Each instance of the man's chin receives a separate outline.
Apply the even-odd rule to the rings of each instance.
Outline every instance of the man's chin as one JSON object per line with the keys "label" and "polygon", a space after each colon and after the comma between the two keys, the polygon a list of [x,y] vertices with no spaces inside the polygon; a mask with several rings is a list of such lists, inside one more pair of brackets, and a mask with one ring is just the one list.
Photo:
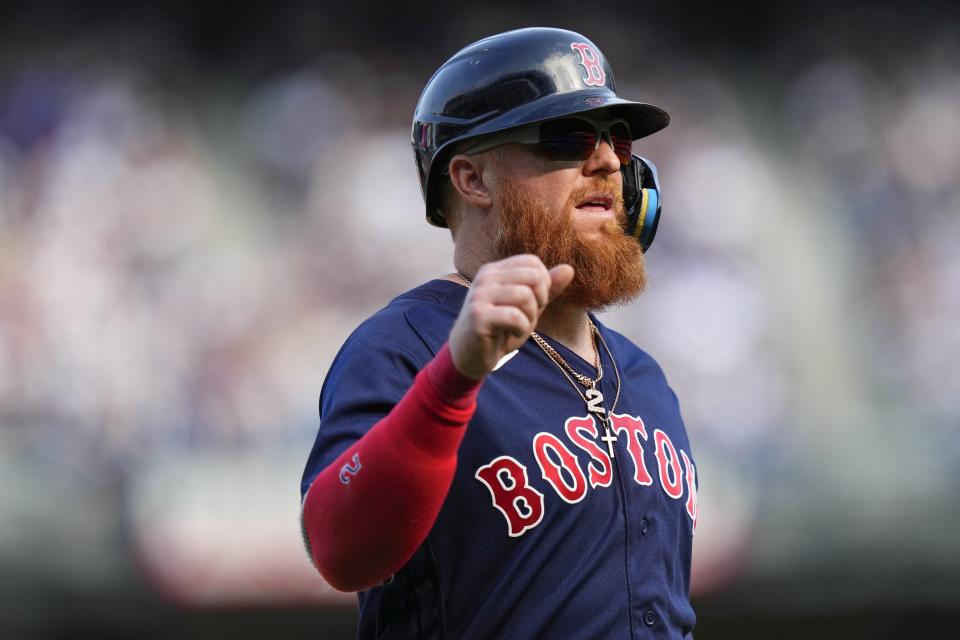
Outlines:
{"label": "man's chin", "polygon": [[644,287],[625,289],[612,290],[608,288],[602,291],[590,288],[589,284],[587,287],[570,290],[570,288],[559,296],[554,302],[560,306],[569,306],[586,309],[596,313],[615,307],[626,305],[634,301],[643,293]]}
{"label": "man's chin", "polygon": [[609,241],[612,233],[622,233],[614,220],[609,220],[613,227],[606,225],[577,225],[577,236],[579,241],[585,245],[592,245],[607,242]]}
{"label": "man's chin", "polygon": [[623,240],[635,241],[621,234],[612,244],[619,244],[619,251],[611,250],[610,246],[605,246],[600,256],[586,257],[586,253],[590,252],[594,244],[611,244],[611,238],[605,235],[595,241],[583,241],[581,245],[582,254],[572,262],[576,272],[574,280],[560,298],[561,304],[568,304],[597,311],[630,303],[645,291],[647,279],[643,255],[638,246],[636,252],[629,249]]}

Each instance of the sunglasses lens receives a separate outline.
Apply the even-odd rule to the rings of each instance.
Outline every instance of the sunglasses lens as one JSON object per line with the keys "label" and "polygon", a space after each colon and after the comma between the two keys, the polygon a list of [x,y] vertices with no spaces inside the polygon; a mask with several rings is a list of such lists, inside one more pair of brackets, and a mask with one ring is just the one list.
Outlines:
{"label": "sunglasses lens", "polygon": [[632,136],[626,124],[618,122],[610,126],[610,136],[613,148],[621,164],[625,166],[630,164],[632,157]]}
{"label": "sunglasses lens", "polygon": [[[597,129],[592,123],[578,119],[559,119],[541,124],[539,149],[548,159],[559,161],[581,161],[587,159],[597,147]],[[617,122],[610,126],[610,136],[614,150],[621,164],[629,165],[632,155],[632,138],[628,127],[623,123]]]}
{"label": "sunglasses lens", "polygon": [[589,157],[596,147],[597,137],[595,129],[588,123],[581,120],[568,119],[548,121],[541,126],[539,150],[551,160],[566,161],[583,160]]}

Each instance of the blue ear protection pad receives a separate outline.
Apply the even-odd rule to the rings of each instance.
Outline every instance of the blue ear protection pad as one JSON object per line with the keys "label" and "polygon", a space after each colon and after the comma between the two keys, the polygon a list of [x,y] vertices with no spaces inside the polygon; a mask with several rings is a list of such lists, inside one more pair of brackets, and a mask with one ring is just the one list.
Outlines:
{"label": "blue ear protection pad", "polygon": [[621,168],[623,175],[623,192],[627,221],[625,233],[636,238],[645,253],[651,245],[655,236],[660,217],[662,201],[657,171],[653,163],[634,154],[629,165]]}

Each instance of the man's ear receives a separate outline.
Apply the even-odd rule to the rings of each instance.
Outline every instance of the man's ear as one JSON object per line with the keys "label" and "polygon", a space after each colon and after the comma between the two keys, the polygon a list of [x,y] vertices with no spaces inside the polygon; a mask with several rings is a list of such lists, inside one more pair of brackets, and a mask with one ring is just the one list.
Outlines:
{"label": "man's ear", "polygon": [[485,181],[485,172],[490,168],[488,163],[484,163],[481,157],[458,154],[451,158],[448,167],[450,181],[453,188],[468,205],[484,209],[490,208],[492,204],[492,199],[490,195],[489,186]]}

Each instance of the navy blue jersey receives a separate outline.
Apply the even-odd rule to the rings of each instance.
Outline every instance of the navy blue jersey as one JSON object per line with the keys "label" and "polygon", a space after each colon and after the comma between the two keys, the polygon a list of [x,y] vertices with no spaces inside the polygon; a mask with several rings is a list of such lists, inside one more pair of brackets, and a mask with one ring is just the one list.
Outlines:
{"label": "navy blue jersey", "polygon": [[[599,386],[617,441],[603,442],[604,426],[588,412],[584,399],[532,339],[485,379],[460,449],[454,480],[431,533],[404,568],[380,586],[359,593],[360,619],[358,638],[632,638],[684,638],[696,622],[688,599],[692,540],[698,514],[696,469],[676,398],[656,361],[621,335],[594,320],[616,361],[600,348],[604,375]],[[436,279],[402,295],[361,325],[344,344],[327,375],[320,398],[321,425],[300,486],[302,495],[319,472],[391,410],[410,387],[417,372],[434,357],[447,338],[467,292],[463,285]],[[569,349],[544,336],[577,371],[594,378],[595,369]],[[616,408],[617,386],[616,366],[622,381]]]}

